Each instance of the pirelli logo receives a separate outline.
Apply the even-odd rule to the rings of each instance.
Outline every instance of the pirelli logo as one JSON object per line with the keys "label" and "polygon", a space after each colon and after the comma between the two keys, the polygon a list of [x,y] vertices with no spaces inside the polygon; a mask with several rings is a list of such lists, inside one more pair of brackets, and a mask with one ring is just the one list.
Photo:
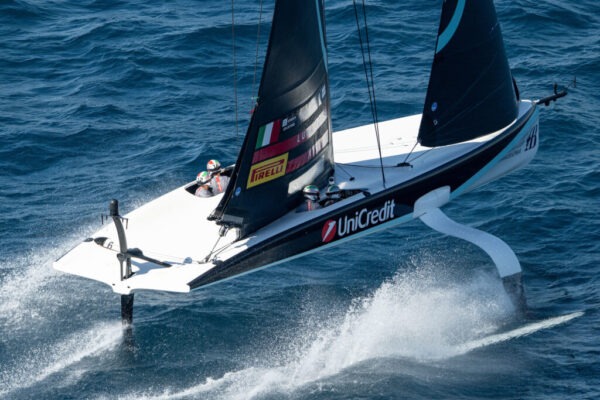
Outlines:
{"label": "pirelli logo", "polygon": [[247,188],[251,188],[278,178],[285,175],[288,159],[288,153],[269,159],[253,165],[250,170],[247,184]]}

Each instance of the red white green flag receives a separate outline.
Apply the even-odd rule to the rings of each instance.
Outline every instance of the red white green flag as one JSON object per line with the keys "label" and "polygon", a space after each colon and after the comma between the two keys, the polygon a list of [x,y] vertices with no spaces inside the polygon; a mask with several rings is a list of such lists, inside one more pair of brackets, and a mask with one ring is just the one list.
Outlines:
{"label": "red white green flag", "polygon": [[281,129],[281,120],[277,120],[263,126],[259,129],[257,142],[255,149],[258,149],[277,142],[279,138],[279,136]]}

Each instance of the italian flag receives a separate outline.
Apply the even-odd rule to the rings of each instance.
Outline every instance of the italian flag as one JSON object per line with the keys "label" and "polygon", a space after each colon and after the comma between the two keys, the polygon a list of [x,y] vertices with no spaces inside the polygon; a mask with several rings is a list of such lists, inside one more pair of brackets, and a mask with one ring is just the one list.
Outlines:
{"label": "italian flag", "polygon": [[281,120],[277,120],[263,126],[259,129],[257,142],[255,149],[258,149],[277,142],[279,138],[279,136],[281,129]]}

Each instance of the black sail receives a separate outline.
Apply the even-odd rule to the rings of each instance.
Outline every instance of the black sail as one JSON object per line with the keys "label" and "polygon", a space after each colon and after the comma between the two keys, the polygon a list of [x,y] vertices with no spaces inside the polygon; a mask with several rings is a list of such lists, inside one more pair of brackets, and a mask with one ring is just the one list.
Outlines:
{"label": "black sail", "polygon": [[518,113],[518,106],[511,73],[506,56],[500,27],[492,0],[444,0],[435,54],[418,139],[422,145],[430,147],[452,144],[472,139],[499,130],[514,121]]}
{"label": "black sail", "polygon": [[275,6],[271,33],[256,106],[230,182],[222,200],[210,218],[220,224],[239,228],[242,238],[296,208],[302,201],[302,188],[308,184],[325,185],[329,176],[333,175],[333,159],[323,6],[321,0],[278,0]]}

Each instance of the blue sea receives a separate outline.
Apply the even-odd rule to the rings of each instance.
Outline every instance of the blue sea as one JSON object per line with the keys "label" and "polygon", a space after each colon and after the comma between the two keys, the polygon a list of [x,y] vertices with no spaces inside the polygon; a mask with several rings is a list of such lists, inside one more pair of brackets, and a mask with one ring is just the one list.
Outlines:
{"label": "blue sea", "polygon": [[[509,57],[523,99],[551,95],[553,82],[566,86],[577,76],[577,89],[540,113],[540,151],[529,166],[458,199],[444,209],[450,217],[505,239],[520,259],[529,309],[525,316],[517,316],[487,255],[469,243],[440,235],[417,221],[186,295],[146,292],[136,294],[132,342],[124,339],[120,319],[120,299],[105,285],[53,271],[52,262],[99,228],[110,198],[118,198],[125,213],[193,179],[211,157],[225,164],[234,163],[248,122],[268,38],[273,2],[241,0],[234,3],[234,32],[231,2],[179,0],[166,2],[106,0],[2,0],[0,10],[0,399],[600,399],[600,155],[600,3],[596,0],[497,0],[496,5]],[[366,2],[379,117],[383,120],[422,112],[442,1],[376,1]],[[333,121],[335,131],[370,122],[370,111],[351,0],[327,0],[326,10]],[[562,324],[497,342],[476,340],[572,312],[584,314]]]}

